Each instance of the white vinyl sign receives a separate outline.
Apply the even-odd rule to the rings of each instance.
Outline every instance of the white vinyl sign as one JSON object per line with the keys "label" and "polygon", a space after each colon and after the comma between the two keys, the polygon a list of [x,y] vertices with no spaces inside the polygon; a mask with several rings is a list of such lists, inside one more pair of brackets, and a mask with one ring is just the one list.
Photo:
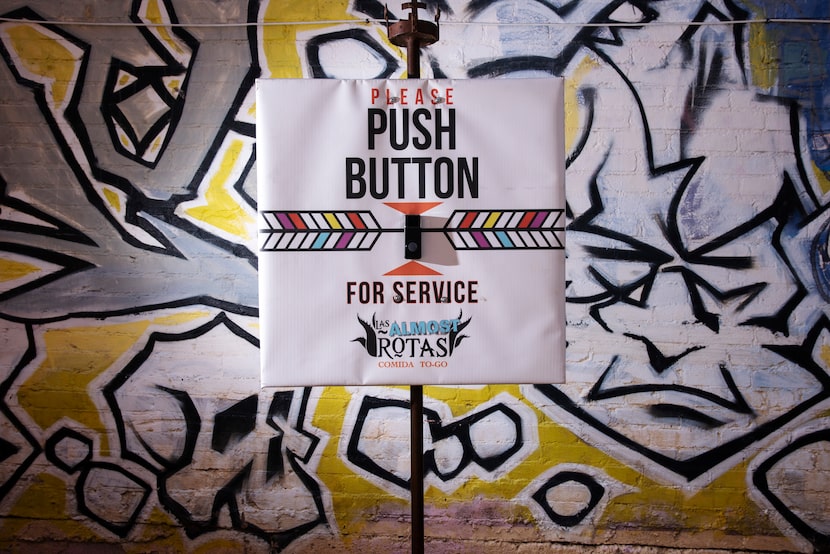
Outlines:
{"label": "white vinyl sign", "polygon": [[262,386],[550,383],[564,381],[565,316],[564,305],[565,232],[563,86],[561,78],[500,80],[258,80],[257,85],[257,169],[259,220],[259,273]]}

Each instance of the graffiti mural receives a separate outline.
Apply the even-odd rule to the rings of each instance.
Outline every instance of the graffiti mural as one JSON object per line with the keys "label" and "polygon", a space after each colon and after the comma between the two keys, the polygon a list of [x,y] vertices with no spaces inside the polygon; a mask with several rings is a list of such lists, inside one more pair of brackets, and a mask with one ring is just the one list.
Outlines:
{"label": "graffiti mural", "polygon": [[[573,0],[569,1],[429,0],[425,12],[441,14],[441,40],[423,53],[425,78],[533,78],[562,75],[566,80],[568,382],[563,385],[426,387],[424,431],[427,535],[438,551],[504,551],[505,544],[605,544],[822,552],[830,548],[828,496],[830,388],[830,103],[830,10],[825,3],[721,0]],[[88,3],[71,15],[47,0],[0,1],[0,122],[0,532],[1,547],[76,542],[149,545],[155,550],[347,551],[406,550],[408,533],[409,415],[407,391],[393,387],[259,389],[255,166],[257,153],[253,86],[256,78],[406,78],[405,54],[386,39],[385,23],[405,16],[401,6],[368,0],[322,2],[130,0]]]}
{"label": "graffiti mural", "polygon": [[[533,413],[528,407],[506,393],[501,393],[488,402],[478,405],[473,412],[453,421],[451,412],[445,404],[424,407],[428,431],[425,435],[425,484],[435,486],[450,494],[473,476],[490,481],[495,480],[517,466],[525,458],[538,442]],[[368,395],[360,390],[354,392],[344,422],[344,429],[352,428],[348,434],[344,433],[341,451],[349,464],[392,494],[408,495],[410,483],[409,450],[409,396],[392,390],[384,391],[383,396]]]}

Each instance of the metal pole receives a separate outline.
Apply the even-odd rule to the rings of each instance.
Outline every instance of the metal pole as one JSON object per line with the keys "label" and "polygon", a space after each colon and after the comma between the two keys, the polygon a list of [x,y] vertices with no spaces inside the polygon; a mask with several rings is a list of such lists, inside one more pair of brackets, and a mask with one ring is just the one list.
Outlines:
{"label": "metal pole", "polygon": [[424,550],[424,464],[423,441],[423,385],[412,385],[410,389],[411,461],[410,491],[411,495],[411,550],[413,554],[423,554]]}
{"label": "metal pole", "polygon": [[[413,554],[424,554],[424,463],[423,440],[423,385],[411,385],[410,390],[410,447],[411,466],[410,483],[411,505],[411,550]],[[425,3],[416,0],[402,4],[402,10],[410,9],[409,18],[390,25],[387,16],[386,20],[388,36],[392,43],[406,48],[408,78],[420,79],[420,47],[431,44],[438,40],[438,21],[440,17],[440,11],[436,12],[435,23],[418,19],[418,8],[427,8]]]}

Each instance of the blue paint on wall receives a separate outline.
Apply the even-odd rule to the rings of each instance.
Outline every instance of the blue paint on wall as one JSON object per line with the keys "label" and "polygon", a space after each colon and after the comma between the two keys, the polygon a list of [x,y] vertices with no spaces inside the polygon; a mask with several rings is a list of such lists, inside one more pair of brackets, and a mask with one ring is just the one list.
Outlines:
{"label": "blue paint on wall", "polygon": [[[816,165],[830,177],[830,94],[827,86],[830,81],[830,24],[818,24],[814,23],[792,24],[770,23],[767,27],[770,40],[778,47],[778,94],[798,100],[803,106],[806,117],[808,144],[812,158]],[[772,19],[809,19],[830,20],[830,2],[782,2],[775,0],[764,0],[760,3],[763,8],[763,16]]]}

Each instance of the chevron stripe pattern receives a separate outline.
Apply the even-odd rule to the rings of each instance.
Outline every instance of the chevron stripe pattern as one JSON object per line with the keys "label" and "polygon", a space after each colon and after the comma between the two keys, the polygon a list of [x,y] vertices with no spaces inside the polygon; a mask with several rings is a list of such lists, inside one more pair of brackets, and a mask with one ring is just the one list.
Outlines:
{"label": "chevron stripe pattern", "polygon": [[547,210],[458,210],[453,212],[444,227],[444,233],[456,250],[521,249],[564,249],[565,226],[563,209],[551,209]]}
{"label": "chevron stripe pattern", "polygon": [[348,251],[371,250],[381,233],[378,223],[370,212],[366,211],[262,211],[261,216],[268,228],[259,230],[264,236],[260,251]]}

